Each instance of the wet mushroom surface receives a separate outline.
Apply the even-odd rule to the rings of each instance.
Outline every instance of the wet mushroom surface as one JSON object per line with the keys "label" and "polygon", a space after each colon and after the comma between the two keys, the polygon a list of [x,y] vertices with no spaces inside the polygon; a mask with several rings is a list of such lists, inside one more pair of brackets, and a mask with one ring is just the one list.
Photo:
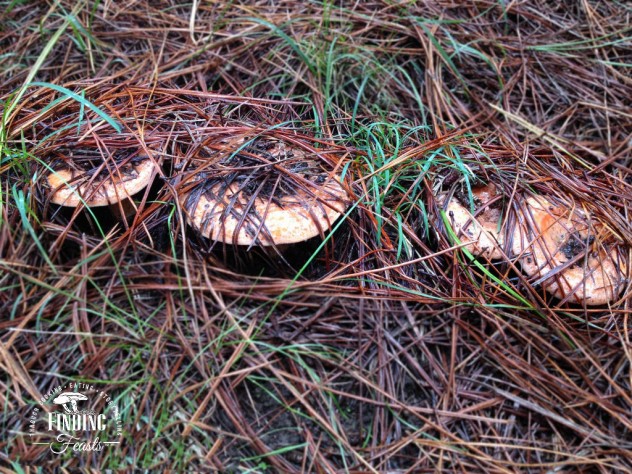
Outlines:
{"label": "wet mushroom surface", "polygon": [[327,162],[297,145],[276,138],[258,137],[241,140],[227,140],[222,143],[215,143],[215,148],[204,156],[198,156],[184,174],[180,200],[184,208],[187,222],[199,231],[201,235],[212,240],[237,245],[274,246],[301,242],[317,236],[324,236],[326,232],[345,210],[348,198],[340,182],[340,178],[331,170]]}
{"label": "wet mushroom surface", "polygon": [[151,160],[147,156],[139,155],[138,150],[128,149],[116,151],[104,158],[101,151],[93,149],[61,149],[48,159],[50,169],[45,181],[45,186],[51,203],[68,207],[78,207],[83,203],[90,207],[110,206],[125,201],[148,186],[153,176],[154,166]]}
{"label": "wet mushroom surface", "polygon": [[627,274],[627,264],[621,248],[598,223],[592,223],[589,217],[582,210],[559,207],[543,196],[533,196],[526,199],[524,209],[520,216],[517,230],[513,245],[514,254],[519,255],[522,271],[542,284],[545,290],[559,299],[567,299],[571,302],[590,305],[606,304],[615,300],[621,292],[626,282]]}
{"label": "wet mushroom surface", "polygon": [[456,193],[449,200],[447,192],[438,196],[439,204],[444,207],[454,231],[458,238],[473,255],[492,260],[517,259],[519,266],[535,285],[541,285],[546,292],[561,300],[593,306],[606,304],[616,301],[628,280],[628,267],[624,246],[619,245],[607,229],[597,222],[593,222],[582,210],[556,205],[544,196],[519,197],[523,204],[510,223],[503,213],[502,196],[494,184],[472,187],[475,210],[473,214],[469,209],[468,198],[462,193]]}
{"label": "wet mushroom surface", "polygon": [[472,195],[474,199],[475,213],[471,212],[467,196],[457,195],[452,196],[446,203],[448,196],[444,194],[439,197],[440,205],[444,206],[454,231],[459,239],[472,254],[495,260],[503,258],[506,253],[504,249],[507,233],[504,228],[502,198],[500,191],[492,182],[485,185],[472,188]]}

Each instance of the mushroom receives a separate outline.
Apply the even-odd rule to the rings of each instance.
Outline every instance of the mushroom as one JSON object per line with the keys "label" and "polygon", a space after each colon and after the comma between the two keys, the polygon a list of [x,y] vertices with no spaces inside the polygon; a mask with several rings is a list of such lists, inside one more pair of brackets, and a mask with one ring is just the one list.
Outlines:
{"label": "mushroom", "polygon": [[216,160],[214,164],[203,170],[195,170],[191,172],[193,186],[183,193],[180,200],[185,210],[187,223],[198,230],[202,236],[222,243],[245,246],[275,247],[301,242],[325,233],[346,209],[347,195],[335,174],[324,169],[320,160],[311,158],[303,149],[276,139],[261,137],[241,146],[238,150],[222,158],[210,157],[208,161]]}
{"label": "mushroom", "polygon": [[58,160],[51,165],[53,170],[46,178],[46,183],[49,189],[49,198],[52,203],[67,207],[78,207],[83,204],[91,208],[107,206],[116,217],[123,218],[132,214],[135,210],[131,197],[148,186],[153,177],[154,166],[151,160],[146,157],[142,156],[131,159],[125,158],[114,159],[104,163],[100,157],[96,159],[89,157],[88,159],[73,161],[71,166],[64,160]]}
{"label": "mushroom", "polygon": [[522,269],[527,275],[542,283],[546,291],[558,298],[581,304],[592,305],[606,304],[615,300],[623,288],[627,271],[626,262],[620,257],[616,246],[607,247],[598,245],[591,233],[588,218],[579,211],[565,209],[555,205],[542,196],[528,198],[521,218],[520,227],[514,240],[513,252],[521,257],[520,261]]}
{"label": "mushroom", "polygon": [[472,192],[477,209],[474,215],[469,211],[467,207],[460,202],[457,197],[452,197],[445,205],[446,195],[440,196],[439,201],[441,205],[446,206],[446,212],[451,221],[452,226],[455,233],[473,255],[485,257],[489,259],[501,259],[505,254],[503,250],[506,238],[501,225],[502,211],[500,204],[495,202],[496,198],[500,196],[496,186],[490,183],[489,185],[474,187]]}
{"label": "mushroom", "polygon": [[[84,401],[89,399],[86,396],[80,393],[74,392],[64,392],[57,396],[53,401],[53,403],[58,404],[62,404],[64,409],[66,413],[71,414],[78,412],[77,401]],[[71,408],[66,405],[70,402]]]}

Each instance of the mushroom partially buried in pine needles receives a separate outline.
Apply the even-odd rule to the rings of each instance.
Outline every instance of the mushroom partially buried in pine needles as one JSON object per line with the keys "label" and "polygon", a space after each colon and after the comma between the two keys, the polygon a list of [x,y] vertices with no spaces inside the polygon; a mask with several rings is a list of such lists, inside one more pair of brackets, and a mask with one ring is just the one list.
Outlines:
{"label": "mushroom partially buried in pine needles", "polygon": [[61,149],[48,158],[50,169],[45,181],[49,201],[57,205],[76,208],[84,205],[91,208],[108,206],[115,217],[122,219],[134,212],[135,208],[131,198],[149,185],[154,175],[154,164],[146,155],[140,154],[137,149],[123,149],[106,153],[98,149],[78,148],[74,150]]}
{"label": "mushroom partially buried in pine needles", "polygon": [[[448,197],[446,193],[439,196],[439,203],[444,207],[456,235],[469,251],[474,255],[496,260],[501,259],[506,255],[504,249],[507,235],[513,235],[513,232],[507,232],[502,223],[503,212],[501,194],[494,184],[489,184],[472,188],[472,195],[474,199],[475,213],[470,212],[467,196],[453,196],[446,202]],[[510,249],[512,242],[507,242]]]}
{"label": "mushroom partially buried in pine needles", "polygon": [[523,271],[542,285],[546,291],[560,299],[576,303],[590,305],[601,305],[615,301],[625,286],[627,274],[627,266],[622,247],[616,244],[606,227],[596,222],[591,224],[589,217],[580,210],[558,206],[541,196],[527,198],[522,212],[519,216],[518,230],[513,245],[513,252],[521,257],[520,262]]}
{"label": "mushroom partially buried in pine needles", "polygon": [[195,158],[190,168],[184,175],[180,200],[184,208],[187,222],[205,237],[211,240],[239,246],[280,247],[305,241],[317,236],[323,237],[347,207],[348,197],[340,182],[340,178],[325,159],[290,141],[267,136],[261,136],[256,138],[244,138],[220,139],[209,144],[210,153]]}

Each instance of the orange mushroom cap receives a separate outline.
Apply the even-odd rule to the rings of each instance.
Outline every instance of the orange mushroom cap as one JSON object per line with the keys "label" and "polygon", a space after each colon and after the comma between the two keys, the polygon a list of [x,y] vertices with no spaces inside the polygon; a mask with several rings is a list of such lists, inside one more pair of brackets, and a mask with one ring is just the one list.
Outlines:
{"label": "orange mushroom cap", "polygon": [[[456,197],[449,200],[446,209],[455,233],[472,254],[492,259],[501,259],[505,255],[504,251],[506,231],[501,224],[502,216],[501,207],[490,204],[499,194],[495,185],[490,184],[483,186],[473,187],[472,192],[478,208],[474,216],[469,210],[467,206],[460,203]],[[445,205],[445,195],[439,199],[441,204]]]}
{"label": "orange mushroom cap", "polygon": [[122,166],[118,165],[109,173],[96,176],[87,171],[79,171],[72,169],[58,169],[49,174],[46,178],[48,186],[51,190],[50,201],[61,206],[76,207],[83,203],[89,207],[97,207],[115,204],[129,198],[143,189],[150,183],[153,175],[154,167],[151,160],[146,159],[138,163],[130,163]]}
{"label": "orange mushroom cap", "polygon": [[565,209],[555,205],[545,198],[540,196],[527,198],[524,213],[521,217],[520,227],[514,241],[513,252],[521,257],[521,267],[526,274],[541,281],[546,291],[558,298],[588,305],[598,305],[610,303],[617,298],[624,286],[627,272],[626,262],[620,256],[615,245],[608,248],[601,246],[597,248],[591,233],[589,219],[579,211]]}
{"label": "orange mushroom cap", "polygon": [[[274,139],[260,138],[267,143],[263,149],[246,149],[244,179],[231,179],[227,181],[225,168],[235,163],[229,161],[240,153],[234,154],[226,160],[220,160],[202,173],[193,174],[193,181],[199,183],[181,196],[180,200],[185,210],[187,222],[206,238],[230,244],[267,246],[298,243],[325,233],[347,208],[348,195],[340,183],[339,177],[322,169],[319,163],[314,161],[310,174],[294,180],[291,175],[301,175],[301,166],[310,159],[305,151],[298,147],[289,145]],[[268,165],[272,163],[289,170],[286,172],[269,167],[260,175],[247,174],[260,165],[252,162],[260,152]],[[269,182],[277,183],[271,187],[269,196],[259,190]],[[290,171],[291,166],[295,166],[300,171]]]}

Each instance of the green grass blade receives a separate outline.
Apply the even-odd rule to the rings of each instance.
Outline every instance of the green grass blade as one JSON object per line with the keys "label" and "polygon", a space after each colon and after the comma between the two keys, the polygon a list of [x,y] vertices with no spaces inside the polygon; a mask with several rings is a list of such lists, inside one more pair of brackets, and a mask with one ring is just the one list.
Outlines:
{"label": "green grass blade", "polygon": [[445,50],[434,35],[432,33],[424,24],[420,24],[420,26],[426,34],[429,39],[436,49],[441,57],[448,66],[457,77],[463,86],[465,91],[469,93],[468,83],[462,75],[452,60],[449,54]]}
{"label": "green grass blade", "polygon": [[271,30],[286,42],[296,53],[306,65],[312,74],[316,74],[316,69],[312,62],[302,50],[296,41],[284,32],[276,25],[268,21],[261,19],[253,17],[249,17],[245,20],[254,22],[267,27]]}
{"label": "green grass blade", "polygon": [[13,198],[21,218],[24,229],[28,232],[40,252],[42,256],[53,272],[56,276],[58,273],[55,266],[49,257],[38,237],[29,220],[28,198],[24,194],[22,190],[18,190],[15,184],[12,189]]}
{"label": "green grass blade", "polygon": [[[467,248],[461,247],[463,253],[471,263],[481,271],[489,278],[496,283],[506,292],[518,300],[530,309],[535,309],[533,305],[521,295],[514,290],[499,278],[493,274],[483,265],[479,262]],[[462,244],[451,226],[447,215],[444,210],[441,210],[441,217],[449,237],[452,242],[456,245],[460,245]]]}
{"label": "green grass blade", "polygon": [[37,86],[51,89],[61,93],[74,100],[93,111],[102,118],[119,133],[122,131],[121,125],[103,111],[82,96],[66,88],[55,84],[44,82],[31,82],[28,86]]}

